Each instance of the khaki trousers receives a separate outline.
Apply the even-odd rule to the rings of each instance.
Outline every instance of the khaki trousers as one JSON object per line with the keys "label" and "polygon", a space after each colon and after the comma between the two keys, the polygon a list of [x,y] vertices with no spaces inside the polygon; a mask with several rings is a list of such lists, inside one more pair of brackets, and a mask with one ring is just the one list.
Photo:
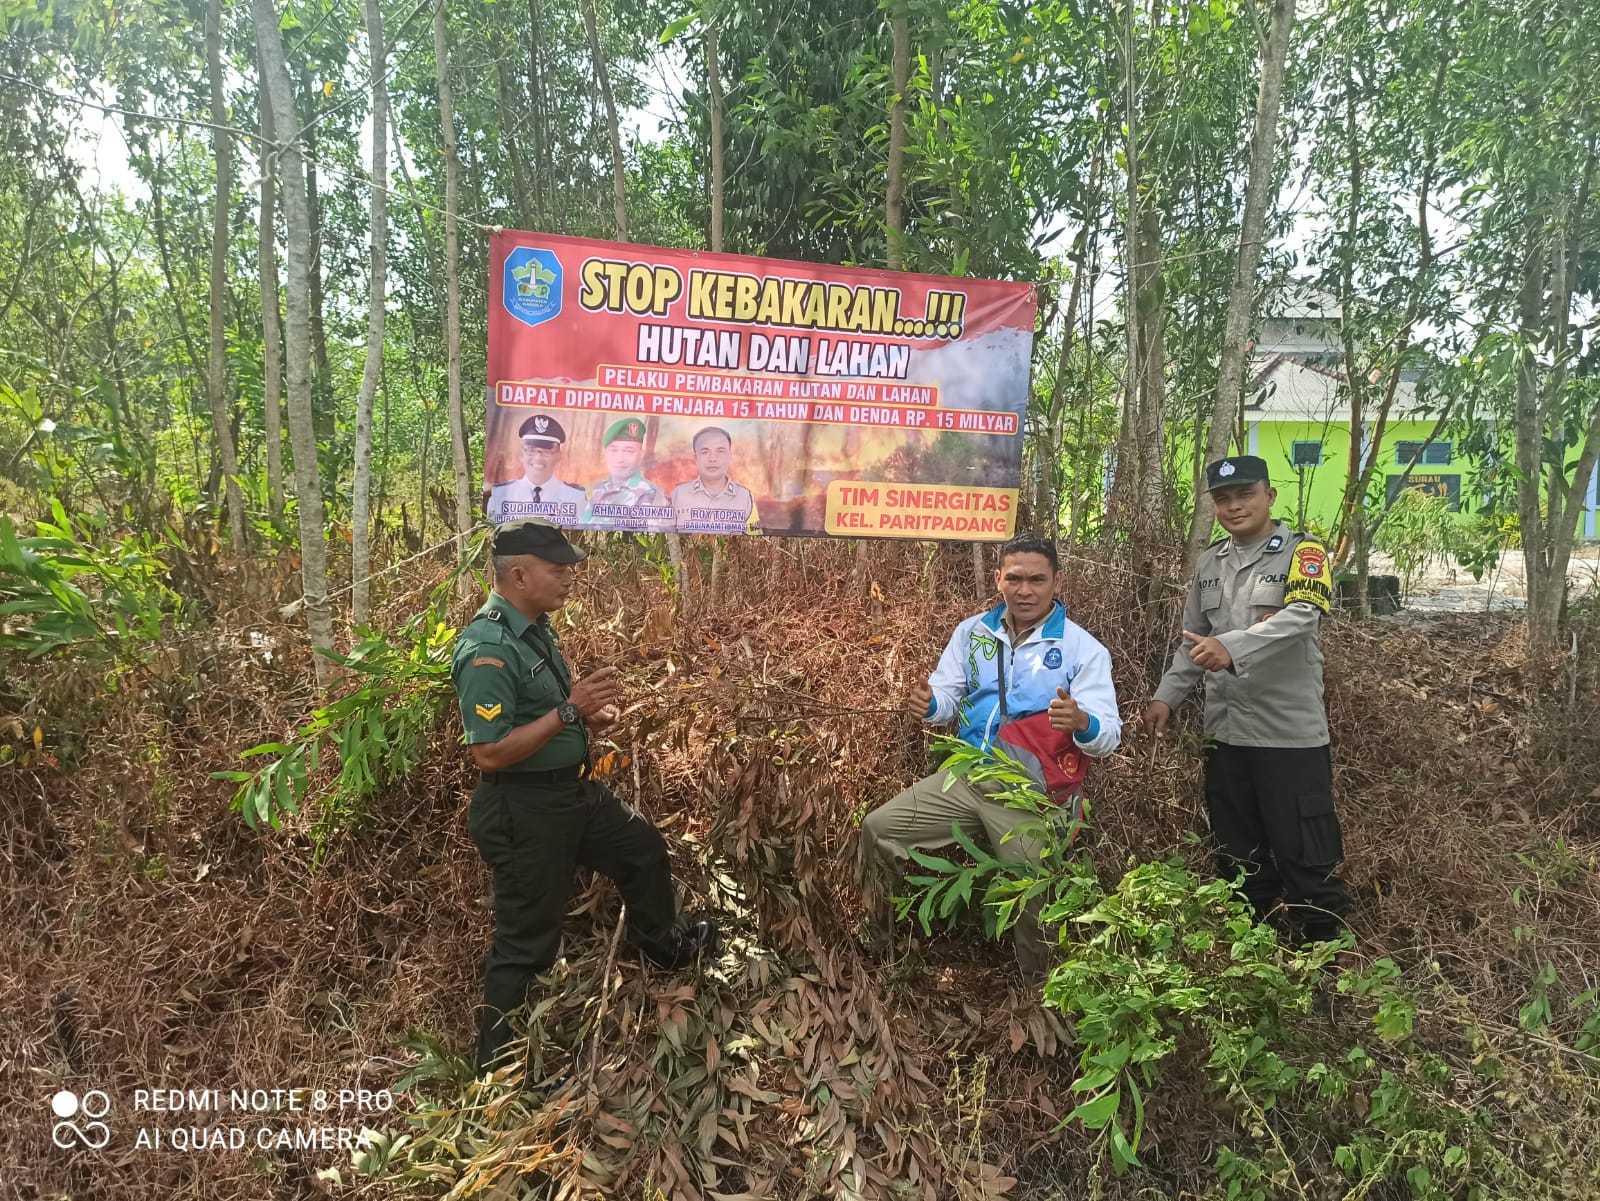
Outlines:
{"label": "khaki trousers", "polygon": [[[1020,833],[1008,839],[1006,835],[1016,827],[1039,819],[1027,810],[1008,807],[986,796],[985,785],[958,778],[945,789],[947,773],[940,772],[917,781],[866,817],[862,824],[861,853],[864,874],[874,858],[898,870],[915,865],[909,855],[910,848],[925,851],[953,844],[952,823],[976,841],[985,840],[998,859],[1038,865],[1045,845],[1039,838]],[[1013,928],[1014,947],[1020,968],[1026,976],[1042,975],[1051,965],[1038,917],[1037,901],[1021,914]],[[1000,786],[987,785],[988,793]]]}

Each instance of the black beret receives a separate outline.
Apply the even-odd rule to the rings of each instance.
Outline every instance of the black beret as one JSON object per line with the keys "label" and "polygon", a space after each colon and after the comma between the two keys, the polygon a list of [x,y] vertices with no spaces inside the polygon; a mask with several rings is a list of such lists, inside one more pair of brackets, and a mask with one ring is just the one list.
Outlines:
{"label": "black beret", "polygon": [[562,530],[550,523],[534,519],[522,519],[501,524],[496,530],[492,542],[492,553],[497,556],[531,555],[554,563],[577,563],[586,558],[586,552],[568,542]]}

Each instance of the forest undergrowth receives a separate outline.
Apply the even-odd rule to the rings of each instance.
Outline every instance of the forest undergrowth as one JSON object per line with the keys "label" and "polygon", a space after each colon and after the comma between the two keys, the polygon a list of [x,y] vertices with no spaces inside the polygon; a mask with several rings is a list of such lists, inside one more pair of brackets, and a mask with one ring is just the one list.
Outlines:
{"label": "forest undergrowth", "polygon": [[[0,666],[0,823],[5,845],[0,915],[0,1142],[10,1149],[1,1194],[33,1199],[404,1196],[723,1198],[1593,1198],[1600,1188],[1590,1149],[1600,1140],[1600,682],[1595,614],[1574,616],[1578,652],[1532,692],[1513,617],[1481,615],[1329,622],[1325,634],[1337,784],[1355,912],[1352,945],[1327,969],[1248,920],[1208,875],[1195,715],[1163,746],[1132,738],[1131,724],[1176,632],[1168,597],[1087,547],[1064,568],[1068,612],[1110,647],[1130,738],[1088,778],[1089,828],[1058,886],[1065,963],[1041,993],[1019,981],[1009,947],[983,934],[983,879],[962,854],[946,866],[967,881],[944,923],[899,922],[887,942],[869,938],[854,869],[859,816],[930,767],[930,742],[900,703],[960,617],[984,604],[965,548],[875,544],[861,564],[847,545],[731,539],[715,601],[701,547],[691,547],[687,616],[658,557],[620,539],[589,560],[562,642],[578,669],[621,666],[632,698],[600,768],[666,832],[688,908],[719,912],[729,944],[701,973],[663,975],[617,947],[618,898],[608,883],[579,878],[561,964],[534,996],[528,1078],[555,1081],[547,1091],[472,1081],[463,1068],[491,920],[486,873],[464,831],[472,778],[438,653],[478,601],[446,586],[443,561],[389,582],[376,626],[392,633],[354,651],[331,714],[313,718],[312,662],[274,602],[219,599],[213,611],[127,630],[112,652],[74,640]],[[359,1125],[380,1133],[361,1153],[259,1149],[157,1152],[134,1146],[137,1126],[216,1125],[217,1115],[133,1113],[135,1089],[391,1089],[391,1112],[274,1115],[273,1125]],[[53,1148],[51,1093],[103,1089],[116,1104],[105,1150]],[[241,777],[294,756],[280,781]],[[238,595],[223,573],[211,596]]]}

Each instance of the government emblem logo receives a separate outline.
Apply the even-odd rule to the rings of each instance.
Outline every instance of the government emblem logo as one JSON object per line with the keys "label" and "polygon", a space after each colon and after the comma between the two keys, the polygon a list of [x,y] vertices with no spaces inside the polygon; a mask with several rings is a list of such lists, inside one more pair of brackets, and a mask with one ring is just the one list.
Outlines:
{"label": "government emblem logo", "polygon": [[502,303],[509,314],[530,327],[535,327],[559,315],[562,309],[562,266],[553,251],[519,246],[507,256],[504,266]]}

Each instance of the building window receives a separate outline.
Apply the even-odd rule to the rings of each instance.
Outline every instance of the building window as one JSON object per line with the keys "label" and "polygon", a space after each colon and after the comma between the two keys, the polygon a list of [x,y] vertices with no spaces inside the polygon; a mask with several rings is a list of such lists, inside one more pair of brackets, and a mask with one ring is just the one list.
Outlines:
{"label": "building window", "polygon": [[1291,464],[1296,468],[1313,467],[1322,464],[1322,441],[1293,441],[1291,455]]}
{"label": "building window", "polygon": [[1416,441],[1399,441],[1396,446],[1396,463],[1401,466],[1408,466],[1416,459],[1420,465],[1433,466],[1451,465],[1453,459],[1453,443],[1448,441],[1435,441],[1426,445]]}

